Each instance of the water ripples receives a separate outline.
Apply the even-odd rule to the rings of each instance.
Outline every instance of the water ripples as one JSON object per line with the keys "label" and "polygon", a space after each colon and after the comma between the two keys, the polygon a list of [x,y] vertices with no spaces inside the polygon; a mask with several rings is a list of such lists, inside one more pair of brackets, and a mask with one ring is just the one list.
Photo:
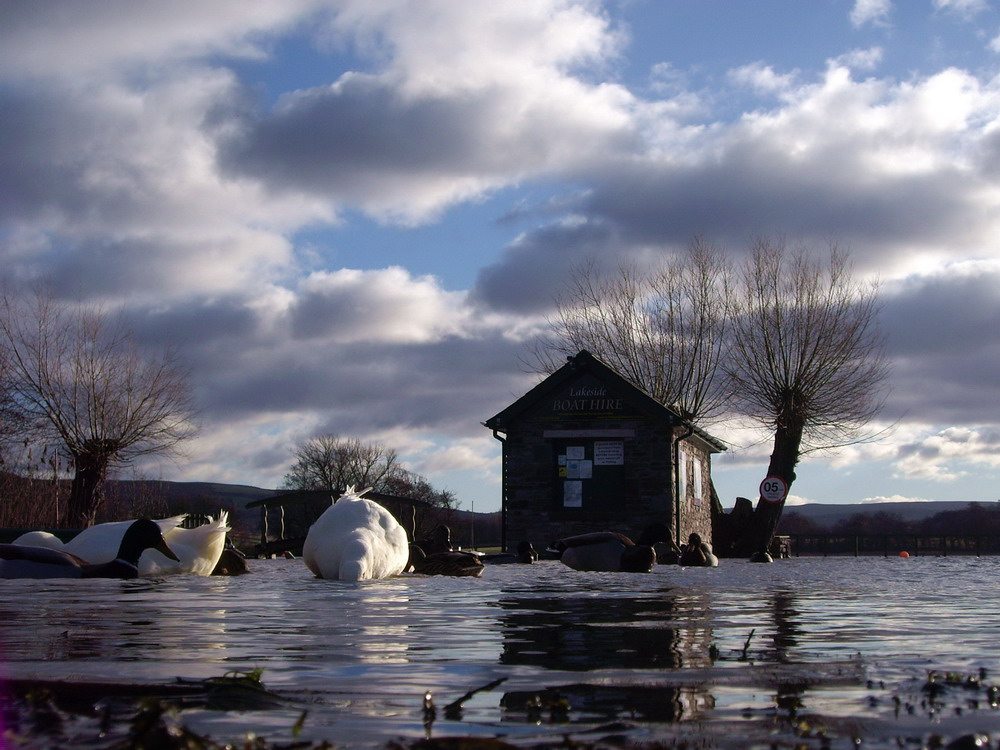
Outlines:
{"label": "water ripples", "polygon": [[[862,722],[871,746],[891,746],[896,726],[920,719],[919,712],[900,714],[898,695],[918,694],[929,670],[1000,673],[995,650],[998,558],[945,558],[802,558],[761,565],[725,560],[717,570],[659,566],[652,575],[579,573],[554,562],[490,567],[480,579],[407,576],[359,584],[314,580],[300,561],[252,561],[252,574],[227,580],[184,576],[126,582],[0,581],[0,677],[148,683],[219,676],[226,671],[260,669],[269,689],[308,699],[311,714],[306,733],[345,745],[378,745],[396,736],[421,736],[425,731],[420,700],[426,689],[442,704],[498,679],[503,687],[475,694],[463,703],[458,718],[437,716],[433,732],[504,735],[515,741],[591,729],[608,721],[625,722],[636,739],[698,731],[721,746],[734,730],[767,739],[778,727],[794,736],[797,716],[819,713],[847,748],[852,740],[849,722]],[[255,712],[252,717],[205,711],[194,718],[212,733],[258,727],[285,732],[295,720],[282,712]],[[976,714],[996,723],[996,712]]]}

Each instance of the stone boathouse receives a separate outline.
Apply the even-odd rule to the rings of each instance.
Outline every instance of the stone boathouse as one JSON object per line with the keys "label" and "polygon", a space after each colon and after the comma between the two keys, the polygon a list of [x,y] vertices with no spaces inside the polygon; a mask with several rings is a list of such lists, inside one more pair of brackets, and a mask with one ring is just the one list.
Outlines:
{"label": "stone boathouse", "polygon": [[557,538],[594,531],[618,531],[635,539],[649,523],[664,522],[683,543],[692,531],[711,541],[714,519],[722,512],[711,486],[711,456],[726,449],[721,442],[643,392],[585,350],[567,359],[567,363],[502,411],[483,423],[502,444],[502,540],[508,550],[524,540],[543,547]]}

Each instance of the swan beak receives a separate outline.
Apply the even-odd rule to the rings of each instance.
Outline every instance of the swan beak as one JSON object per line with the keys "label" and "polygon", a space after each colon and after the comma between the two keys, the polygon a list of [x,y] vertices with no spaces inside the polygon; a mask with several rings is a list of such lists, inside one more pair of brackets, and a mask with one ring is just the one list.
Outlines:
{"label": "swan beak", "polygon": [[160,539],[162,540],[153,548],[160,552],[171,560],[179,562],[179,559],[174,552],[170,549],[165,540]]}

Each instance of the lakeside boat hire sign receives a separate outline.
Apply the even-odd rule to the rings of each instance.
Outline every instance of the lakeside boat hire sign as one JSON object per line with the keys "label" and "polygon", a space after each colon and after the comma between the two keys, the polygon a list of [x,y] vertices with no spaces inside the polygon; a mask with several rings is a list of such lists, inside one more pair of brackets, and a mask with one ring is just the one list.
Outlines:
{"label": "lakeside boat hire sign", "polygon": [[639,415],[638,410],[621,394],[616,392],[605,383],[589,374],[575,380],[552,397],[544,415],[550,419],[613,418],[633,417]]}

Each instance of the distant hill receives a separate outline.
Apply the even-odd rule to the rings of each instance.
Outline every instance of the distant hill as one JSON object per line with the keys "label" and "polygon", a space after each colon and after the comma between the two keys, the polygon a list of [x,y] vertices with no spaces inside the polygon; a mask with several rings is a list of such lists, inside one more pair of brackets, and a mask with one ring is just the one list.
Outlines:
{"label": "distant hill", "polygon": [[[245,511],[246,505],[250,502],[278,494],[279,490],[211,482],[181,482],[140,480],[110,482],[125,497],[154,493],[171,501],[174,507],[188,507],[201,511],[216,508],[232,509],[252,523],[256,518],[256,510]],[[882,512],[898,515],[908,522],[920,521],[946,511],[964,510],[970,505],[970,501],[934,501],[855,504],[835,504],[813,503],[785,506],[785,515],[795,513],[823,527],[831,528],[840,522],[859,514],[872,514]],[[474,514],[464,510],[453,510],[448,517],[457,543],[467,545],[474,541],[481,544],[497,544],[499,534],[499,512]],[[989,506],[994,503],[983,502],[979,505]]]}
{"label": "distant hill", "polygon": [[[818,524],[829,527],[858,514],[870,514],[882,512],[898,515],[907,521],[919,521],[947,511],[964,510],[970,505],[970,501],[930,501],[926,502],[897,502],[854,504],[834,504],[812,503],[800,505],[787,505],[784,510],[784,514],[797,513]],[[995,503],[980,502],[980,505],[987,506]]]}

